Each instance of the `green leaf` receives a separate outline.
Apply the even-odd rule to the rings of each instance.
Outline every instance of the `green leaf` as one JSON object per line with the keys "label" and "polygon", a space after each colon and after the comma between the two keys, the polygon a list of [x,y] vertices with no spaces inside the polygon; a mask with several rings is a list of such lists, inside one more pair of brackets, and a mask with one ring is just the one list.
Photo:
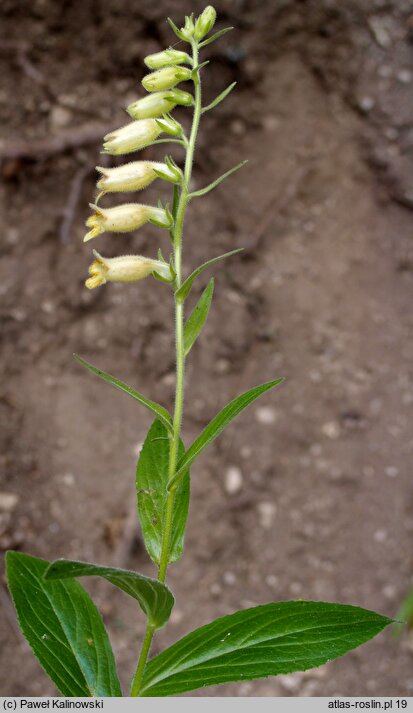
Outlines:
{"label": "green leaf", "polygon": [[125,383],[119,380],[107,373],[95,367],[79,356],[74,353],[74,358],[83,366],[96,375],[105,381],[111,384],[120,390],[128,394],[146,408],[153,414],[158,417],[170,432],[173,433],[173,428],[171,416],[165,408],[153,401],[146,398],[141,394]]}
{"label": "green leaf", "polygon": [[209,38],[205,40],[199,44],[199,48],[202,48],[216,40],[228,32],[234,29],[233,27],[227,27],[217,32]]}
{"label": "green leaf", "polygon": [[213,258],[202,264],[191,273],[181,286],[176,292],[175,295],[178,301],[184,301],[188,295],[192,287],[194,281],[205,269],[209,267],[213,264],[221,260],[234,255],[242,251],[244,248],[239,248],[234,250]]}
{"label": "green leaf", "polygon": [[99,613],[89,596],[79,583],[73,580],[62,582],[46,582],[43,576],[50,562],[29,555],[15,552],[7,552],[6,559],[8,584],[15,606],[20,626],[37,659],[63,695],[73,697],[86,697],[93,696],[118,697],[122,695],[111,647],[105,628]]}
{"label": "green leaf", "polygon": [[202,114],[207,112],[214,108],[224,100],[234,88],[238,82],[234,82],[231,84],[212,101],[209,105],[205,106],[202,110]]}
{"label": "green leaf", "polygon": [[174,597],[168,588],[160,582],[132,571],[75,561],[61,559],[52,562],[46,571],[44,577],[46,581],[77,577],[90,576],[99,576],[105,579],[138,601],[141,608],[151,624],[157,628],[164,626],[168,620],[174,603]]}
{"label": "green leaf", "polygon": [[229,682],[242,681],[306,670],[319,666],[348,652],[375,636],[389,624],[391,620],[374,612],[352,606],[319,602],[292,601],[268,604],[244,610],[217,620],[192,632],[152,659],[148,664],[144,675],[141,696],[166,696],[195,690],[207,686]]}
{"label": "green leaf", "polygon": [[[167,488],[168,478],[169,451],[170,443],[166,429],[159,420],[155,420],[148,433],[138,460],[136,475],[136,485],[138,500],[138,510],[146,548],[152,560],[159,566],[162,546],[162,534],[164,530],[166,502],[169,495]],[[182,556],[184,536],[188,512],[190,491],[189,470],[187,467],[175,495],[172,533],[169,556],[169,562],[177,561]],[[178,458],[182,458],[185,452],[183,444],[180,440]]]}
{"label": "green leaf", "polygon": [[178,28],[172,20],[172,19],[168,17],[167,20],[171,28],[178,38],[184,41],[188,42],[187,38],[185,36]]}
{"label": "green leaf", "polygon": [[238,164],[234,167],[223,174],[217,179],[202,189],[192,192],[189,196],[189,198],[200,197],[208,193],[216,187],[232,174],[238,170],[248,162],[246,159]]}
{"label": "green leaf", "polygon": [[208,315],[213,295],[214,287],[214,280],[212,277],[204,290],[197,304],[194,308],[186,322],[184,328],[184,349],[185,355],[186,357],[199,335],[203,327]]}
{"label": "green leaf", "polygon": [[205,428],[179,461],[175,475],[170,481],[168,487],[169,489],[179,481],[183,474],[190,466],[193,462],[239,413],[266,392],[281,384],[285,380],[282,378],[265,383],[246,392],[236,398],[224,407],[210,423]]}

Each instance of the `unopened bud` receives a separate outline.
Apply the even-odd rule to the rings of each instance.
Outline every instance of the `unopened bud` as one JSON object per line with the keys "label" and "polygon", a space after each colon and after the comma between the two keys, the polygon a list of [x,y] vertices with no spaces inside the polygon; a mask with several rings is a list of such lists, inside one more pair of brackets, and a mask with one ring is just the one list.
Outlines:
{"label": "unopened bud", "polygon": [[128,255],[111,258],[105,258],[95,251],[93,251],[96,259],[89,267],[89,271],[90,277],[86,280],[85,284],[88,289],[92,289],[108,282],[119,282],[124,283],[137,281],[146,277],[155,272],[159,274],[162,278],[169,281],[173,279],[172,273],[168,264],[159,260],[155,260],[136,255]]}
{"label": "unopened bud", "polygon": [[[96,167],[96,170],[100,172],[102,176],[97,183],[97,187],[104,193],[111,192],[118,192],[140,190],[147,186],[160,175],[160,172],[165,172],[168,176],[168,180],[173,180],[175,176],[175,171],[171,171],[166,163],[145,161],[138,161],[128,163],[124,165],[112,168],[100,167]],[[175,178],[175,182],[180,179]]]}
{"label": "unopened bud", "polygon": [[165,67],[145,76],[142,81],[142,84],[148,92],[155,92],[173,88],[177,84],[182,81],[185,81],[191,79],[191,70],[184,67],[172,66],[174,67]]}
{"label": "unopened bud", "polygon": [[154,70],[173,65],[179,65],[185,63],[191,63],[191,58],[187,53],[170,48],[169,49],[147,56],[144,60],[144,62],[148,68]]}
{"label": "unopened bud", "polygon": [[214,26],[216,19],[216,13],[215,9],[211,6],[207,6],[199,17],[198,17],[195,25],[194,36],[197,40],[202,40],[204,36],[208,34]]}
{"label": "unopened bud", "polygon": [[170,218],[167,213],[163,208],[131,203],[104,209],[94,204],[89,205],[94,211],[93,215],[88,218],[86,224],[91,230],[84,236],[84,242],[88,241],[105,232],[113,232],[120,233],[129,232],[137,229],[149,221],[153,222],[160,227],[171,228],[171,223]]}
{"label": "unopened bud", "polygon": [[120,155],[129,153],[140,149],[147,146],[157,138],[162,131],[155,119],[145,119],[141,121],[134,121],[108,134],[104,138],[104,153],[115,155]]}
{"label": "unopened bud", "polygon": [[184,39],[190,42],[193,36],[195,27],[194,24],[193,19],[193,15],[189,16],[186,16],[185,21],[185,25],[180,31]]}

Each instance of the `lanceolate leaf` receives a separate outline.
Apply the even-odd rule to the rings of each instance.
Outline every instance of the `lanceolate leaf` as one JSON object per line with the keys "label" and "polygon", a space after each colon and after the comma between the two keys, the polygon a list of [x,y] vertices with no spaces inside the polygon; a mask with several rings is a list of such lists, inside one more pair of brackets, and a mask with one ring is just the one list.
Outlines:
{"label": "lanceolate leaf", "polygon": [[105,381],[111,384],[120,390],[128,394],[161,420],[169,431],[172,433],[173,431],[171,416],[165,408],[153,401],[146,398],[131,387],[125,383],[119,380],[107,373],[95,367],[79,356],[75,354],[74,357],[80,364]]}
{"label": "lanceolate leaf", "polygon": [[233,29],[235,29],[232,27],[227,27],[217,32],[213,35],[207,39],[200,43],[199,47],[201,48],[211,43]]}
{"label": "lanceolate leaf", "polygon": [[204,263],[194,270],[188,277],[181,286],[176,292],[176,298],[180,301],[184,301],[188,295],[192,287],[194,281],[205,269],[209,267],[213,264],[223,259],[231,256],[241,252],[244,248],[239,248],[234,250],[216,257]]}
{"label": "lanceolate leaf", "polygon": [[53,562],[46,571],[44,577],[46,581],[86,576],[100,576],[119,588],[138,601],[149,622],[157,628],[161,627],[168,621],[174,602],[174,597],[168,588],[158,581],[132,571],[81,562],[61,559]]}
{"label": "lanceolate leaf", "polygon": [[199,335],[203,327],[208,315],[213,295],[214,287],[214,280],[212,277],[211,279],[201,296],[198,302],[186,322],[184,328],[184,348],[185,356],[188,354]]}
{"label": "lanceolate leaf", "polygon": [[[146,548],[152,560],[159,566],[162,545],[162,534],[164,530],[166,501],[169,494],[167,489],[168,477],[169,449],[169,438],[165,427],[159,420],[155,420],[148,433],[138,461],[136,475],[136,485],[138,500],[138,511]],[[169,557],[169,562],[174,562],[181,557],[183,549],[183,543],[189,504],[190,485],[189,480],[189,469],[187,468],[175,493],[173,523]],[[182,458],[185,451],[181,440],[177,457]]]}
{"label": "lanceolate leaf", "polygon": [[192,632],[151,660],[145,670],[141,696],[164,696],[177,694],[216,684],[255,679],[314,668],[340,656],[370,639],[391,623],[390,619],[370,611],[353,606],[318,602],[295,601],[274,603],[247,609],[219,619]]}
{"label": "lanceolate leaf", "polygon": [[223,174],[218,178],[214,181],[205,187],[196,191],[192,192],[189,197],[192,198],[196,197],[200,197],[206,194],[212,190],[225,180],[225,179],[238,170],[248,162],[247,160],[244,160]]}
{"label": "lanceolate leaf", "polygon": [[206,427],[186,452],[182,459],[179,460],[177,470],[168,487],[170,488],[181,478],[183,473],[188,469],[193,462],[239,413],[263,394],[282,383],[284,379],[281,378],[276,380],[265,383],[246,392],[233,400],[226,406],[218,414]]}
{"label": "lanceolate leaf", "polygon": [[205,113],[209,111],[214,108],[224,100],[234,88],[238,82],[234,82],[231,84],[213,100],[210,104],[206,106],[202,109],[202,113]]}
{"label": "lanceolate leaf", "polygon": [[116,671],[113,654],[106,631],[99,613],[89,596],[79,583],[73,580],[61,582],[46,582],[43,576],[50,562],[21,553],[7,552],[7,575],[9,587],[16,609],[21,629],[41,665],[64,696],[85,697],[93,696],[118,697],[122,695]]}

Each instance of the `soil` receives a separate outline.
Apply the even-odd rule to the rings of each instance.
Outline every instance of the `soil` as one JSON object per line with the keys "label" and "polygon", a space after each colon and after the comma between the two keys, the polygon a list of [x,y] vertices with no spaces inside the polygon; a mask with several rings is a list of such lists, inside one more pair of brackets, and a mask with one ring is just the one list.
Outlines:
{"label": "soil", "polygon": [[[206,328],[192,352],[188,369],[184,438],[188,444],[222,405],[246,388],[278,376],[287,377],[284,385],[244,413],[193,467],[191,507],[184,558],[170,568],[169,583],[178,601],[169,626],[157,635],[153,653],[199,625],[236,609],[270,601],[297,598],[348,602],[394,616],[411,583],[413,514],[411,417],[413,404],[412,315],[413,251],[411,233],[413,163],[412,22],[407,1],[218,0],[219,26],[234,25],[235,31],[210,48],[211,65],[204,72],[206,101],[234,80],[239,86],[218,109],[205,116],[195,164],[194,187],[200,187],[246,157],[249,165],[207,197],[192,204],[186,226],[185,271],[215,255],[244,245],[244,253],[216,266],[216,292]],[[0,545],[52,559],[62,557],[113,563],[153,574],[138,533],[130,539],[135,461],[151,420],[132,400],[83,372],[71,357],[74,351],[169,407],[173,404],[174,376],[171,302],[167,287],[148,281],[129,286],[110,285],[88,293],[83,286],[91,251],[81,242],[95,180],[93,166],[101,161],[99,140],[36,156],[36,141],[83,131],[97,124],[115,128],[126,122],[122,109],[135,97],[145,55],[173,41],[164,17],[170,13],[178,23],[186,11],[202,9],[201,3],[73,0],[64,2],[2,0],[0,54],[3,65],[0,104],[2,170],[1,252]],[[395,640],[389,630],[346,657],[307,673],[208,689],[194,695],[252,696],[413,695],[412,643],[407,635]],[[0,604],[1,695],[47,695],[56,692],[19,634],[3,577]],[[133,670],[144,622],[133,601],[103,583],[91,582],[90,587],[108,625],[124,687]],[[103,235],[94,246],[108,256],[132,251],[155,256],[158,245],[168,250],[167,236],[152,228],[132,236]],[[34,147],[30,160],[12,153],[13,145],[24,140]],[[145,194],[145,202],[157,199],[158,184]],[[159,147],[145,151],[147,158],[164,155]],[[196,284],[192,302],[206,283],[207,276]]]}

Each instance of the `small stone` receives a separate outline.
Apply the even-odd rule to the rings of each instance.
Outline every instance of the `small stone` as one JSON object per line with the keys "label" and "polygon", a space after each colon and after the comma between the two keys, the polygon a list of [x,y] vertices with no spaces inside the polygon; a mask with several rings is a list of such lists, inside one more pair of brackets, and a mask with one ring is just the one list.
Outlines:
{"label": "small stone", "polygon": [[212,596],[217,597],[219,597],[222,593],[222,588],[220,584],[216,582],[210,585],[210,592]]}
{"label": "small stone", "polygon": [[397,467],[393,466],[388,466],[387,468],[386,466],[385,472],[387,476],[393,478],[397,476],[399,472]]}
{"label": "small stone", "polygon": [[260,407],[256,409],[255,414],[257,421],[261,423],[266,425],[270,425],[275,423],[277,419],[277,414],[275,410],[271,407]]}
{"label": "small stone", "polygon": [[227,469],[225,476],[225,489],[228,494],[234,495],[240,491],[243,485],[243,478],[241,470],[237,466],[232,466]]}
{"label": "small stone", "polygon": [[223,578],[224,583],[230,586],[234,585],[236,581],[236,576],[232,571],[228,571],[224,573]]}
{"label": "small stone", "polygon": [[244,122],[239,119],[236,119],[231,123],[230,128],[232,133],[239,136],[240,136],[246,133],[246,128]]}
{"label": "small stone", "polygon": [[2,511],[9,512],[15,509],[19,500],[19,496],[14,493],[4,492],[0,492],[0,510]]}
{"label": "small stone", "polygon": [[277,588],[279,580],[277,576],[273,574],[268,574],[265,580],[268,586],[275,589],[276,588]]}
{"label": "small stone", "polygon": [[399,71],[396,76],[398,81],[403,84],[407,84],[411,83],[413,75],[411,70],[404,68]]}
{"label": "small stone", "polygon": [[331,422],[326,422],[322,427],[322,433],[326,436],[331,439],[337,439],[340,435],[340,426],[338,422],[334,421],[329,421]]}
{"label": "small stone", "polygon": [[377,530],[374,534],[374,539],[375,541],[380,543],[384,542],[387,538],[387,534],[386,530]]}
{"label": "small stone", "polygon": [[273,525],[276,513],[276,505],[271,502],[260,502],[257,507],[259,518],[259,522],[261,527],[266,530],[270,530]]}
{"label": "small stone", "polygon": [[180,623],[182,620],[184,615],[183,614],[182,610],[181,610],[174,608],[172,612],[170,617],[170,621],[172,625],[176,625]]}
{"label": "small stone", "polygon": [[279,128],[280,124],[280,120],[276,117],[273,115],[267,115],[262,118],[262,122],[261,122],[264,129],[265,130],[271,132],[275,131]]}
{"label": "small stone", "polygon": [[373,109],[375,105],[375,101],[372,97],[368,96],[365,96],[360,98],[358,103],[359,107],[364,113],[368,113],[369,112]]}
{"label": "small stone", "polygon": [[61,476],[61,480],[65,485],[69,487],[73,487],[75,484],[76,480],[74,474],[70,472],[67,472]]}
{"label": "small stone", "polygon": [[49,119],[50,123],[51,130],[58,130],[67,127],[71,123],[72,119],[72,115],[71,111],[65,108],[58,105],[54,106],[50,113]]}
{"label": "small stone", "polygon": [[396,600],[397,594],[397,590],[395,586],[391,584],[387,584],[382,588],[382,592],[385,598],[389,600]]}

